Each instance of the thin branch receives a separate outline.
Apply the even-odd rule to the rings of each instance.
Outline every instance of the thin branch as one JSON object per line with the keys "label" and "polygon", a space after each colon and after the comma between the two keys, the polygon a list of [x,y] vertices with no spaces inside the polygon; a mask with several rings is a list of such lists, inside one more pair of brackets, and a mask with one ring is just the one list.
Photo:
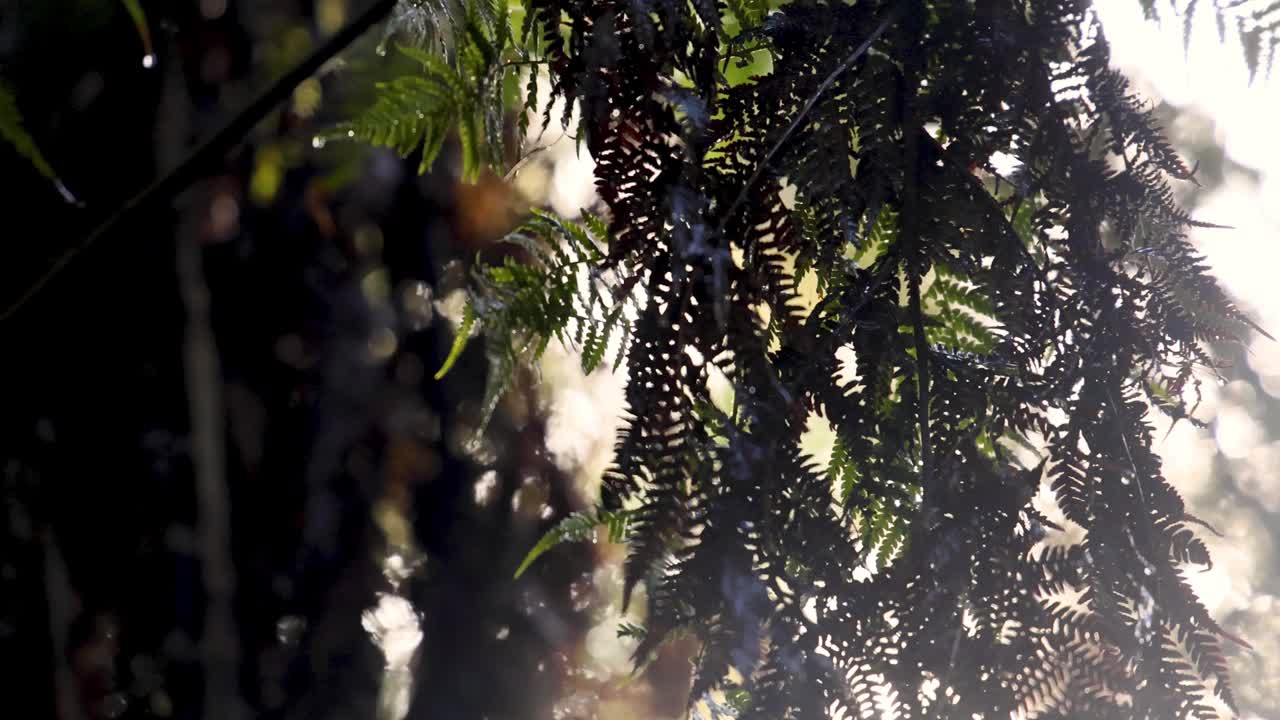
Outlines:
{"label": "thin branch", "polygon": [[289,98],[299,85],[391,12],[399,0],[376,0],[366,11],[327,41],[308,57],[274,83],[173,170],[141,191],[116,210],[83,239],[63,252],[42,275],[23,291],[19,298],[0,314],[0,323],[10,319],[22,309],[73,261],[87,249],[116,230],[129,219],[155,204],[178,194],[203,175],[278,105]]}
{"label": "thin branch", "polygon": [[834,69],[827,76],[808,99],[744,184],[735,198],[723,214],[714,236],[719,237],[723,232],[729,220],[765,171],[781,148],[804,122],[821,97],[833,86],[837,79],[851,68],[857,61],[884,32],[900,13],[901,2],[892,6],[868,37],[857,47]]}
{"label": "thin branch", "polygon": [[500,63],[500,67],[507,68],[520,66],[543,65],[549,65],[550,61],[543,59],[523,59],[519,60],[511,60]]}
{"label": "thin branch", "polygon": [[240,663],[239,633],[234,615],[236,572],[232,551],[231,501],[226,478],[225,438],[226,414],[223,395],[223,379],[210,316],[210,291],[205,277],[198,229],[189,217],[178,231],[177,274],[187,319],[184,342],[185,382],[189,405],[191,451],[197,502],[197,522],[203,583],[207,597],[200,652],[204,666],[204,717],[237,720],[246,716],[237,674]]}
{"label": "thin branch", "polygon": [[45,589],[48,606],[49,634],[54,664],[55,713],[58,720],[82,720],[86,717],[76,685],[75,674],[68,657],[70,650],[70,628],[77,611],[77,599],[72,586],[65,560],[52,527],[42,528],[39,536],[43,550]]}
{"label": "thin branch", "polygon": [[909,310],[911,314],[916,360],[917,407],[917,422],[919,427],[923,485],[926,499],[930,501],[936,501],[932,487],[933,469],[932,448],[930,428],[930,386],[928,360],[929,350],[923,320],[920,292],[921,279],[909,268],[907,274],[909,297]]}
{"label": "thin branch", "polygon": [[[920,286],[925,270],[925,255],[920,226],[923,211],[920,200],[920,163],[919,140],[923,130],[919,109],[920,58],[909,51],[902,82],[904,114],[903,147],[903,186],[901,196],[901,218],[902,240],[905,244],[905,273],[909,294],[909,311],[911,315],[914,340],[917,393],[917,422],[919,426],[922,486],[925,504],[939,502],[934,484],[934,469],[930,421],[929,348],[925,331]],[[909,27],[906,33],[906,42],[913,43],[919,36],[923,19],[922,8],[915,7],[916,13],[909,17]]]}

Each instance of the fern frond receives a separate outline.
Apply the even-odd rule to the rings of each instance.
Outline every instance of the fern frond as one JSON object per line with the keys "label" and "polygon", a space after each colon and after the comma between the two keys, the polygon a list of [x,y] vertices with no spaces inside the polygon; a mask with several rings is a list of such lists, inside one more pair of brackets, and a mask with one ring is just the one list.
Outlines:
{"label": "fern frond", "polygon": [[378,86],[374,103],[352,119],[321,136],[322,140],[350,138],[392,149],[404,157],[422,147],[420,174],[432,166],[450,132],[456,132],[461,152],[462,178],[473,182],[485,167],[504,173],[507,153],[506,104],[508,78],[513,76],[519,56],[514,44],[506,3],[489,0],[411,0],[392,24],[414,24],[419,44],[397,45],[397,51],[421,65],[421,74],[401,76]]}
{"label": "fern frond", "polygon": [[[374,104],[351,120],[339,125],[323,136],[332,139],[352,138],[377,146],[389,148],[404,157],[421,147],[423,153],[418,172],[425,172],[432,166],[449,132],[461,124],[469,127],[470,120],[463,121],[472,110],[473,101],[461,79],[452,68],[430,55],[419,54],[428,64],[424,64],[424,75],[405,76],[378,85]],[[470,172],[476,163],[473,157],[468,160]],[[474,130],[461,131],[470,134]]]}
{"label": "fern frond", "polygon": [[[1212,342],[1238,340],[1255,327],[1221,290],[1185,238],[1198,223],[1173,199],[1172,183],[1195,180],[1146,107],[1110,65],[1106,40],[1086,2],[1055,0],[1019,5],[933,0],[901,14],[897,2],[691,3],[527,0],[519,39],[494,22],[501,13],[469,5],[447,66],[471,100],[498,47],[546,67],[551,97],[525,96],[549,124],[554,101],[565,101],[562,122],[591,153],[608,222],[588,215],[578,225],[537,213],[474,271],[473,301],[497,387],[554,339],[579,348],[585,372],[602,366],[614,345],[627,364],[626,417],[602,486],[602,513],[628,510],[624,602],[644,583],[648,614],[635,657],[641,663],[668,637],[686,632],[700,641],[692,682],[694,699],[719,691],[735,673],[743,678],[742,718],[892,716],[1176,717],[1201,715],[1210,691],[1232,703],[1220,642],[1226,638],[1180,575],[1181,564],[1209,562],[1182,499],[1164,476],[1145,415],[1151,404],[1184,418]],[[1043,478],[1081,542],[1056,546],[1057,529],[1031,505]],[[835,438],[825,468],[801,452],[801,436],[815,415],[829,423]],[[766,56],[773,71],[731,80],[724,68],[750,53]],[[707,387],[712,376],[728,381],[733,398],[716,406]],[[1008,445],[1044,454],[1033,468],[1017,464]],[[544,539],[552,544],[594,518],[580,519]],[[1016,160],[1013,173],[997,174],[997,153]],[[464,146],[488,136],[477,123],[463,134]]]}
{"label": "fern frond", "polygon": [[521,577],[538,558],[561,544],[594,540],[597,529],[602,527],[606,529],[608,542],[619,543],[625,540],[631,512],[623,510],[617,511],[598,510],[590,513],[573,513],[563,519],[544,534],[525,556],[513,575],[515,579]]}
{"label": "fern frond", "polygon": [[32,137],[24,126],[22,117],[14,92],[6,83],[0,80],[0,135],[18,154],[26,159],[41,175],[52,181],[56,181],[57,177],[52,167],[42,154]]}

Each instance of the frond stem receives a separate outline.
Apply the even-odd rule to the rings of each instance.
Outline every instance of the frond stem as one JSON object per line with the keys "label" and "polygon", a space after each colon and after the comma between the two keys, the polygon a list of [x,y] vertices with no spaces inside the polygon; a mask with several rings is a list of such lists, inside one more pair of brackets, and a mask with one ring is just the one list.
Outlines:
{"label": "frond stem", "polygon": [[[933,463],[930,426],[930,395],[928,346],[919,287],[927,265],[923,238],[918,225],[924,211],[919,202],[919,141],[922,134],[927,134],[921,121],[918,95],[921,68],[914,54],[908,52],[903,75],[903,184],[901,201],[901,229],[905,246],[904,269],[909,291],[909,309],[913,327],[917,392],[917,420],[919,428],[923,499],[926,504],[938,502],[933,477]],[[910,27],[904,28],[904,42],[915,43],[923,30],[923,8],[916,6],[906,22]]]}
{"label": "frond stem", "polygon": [[524,66],[549,65],[550,61],[543,59],[522,59],[518,60],[511,60],[505,61],[500,64],[500,67],[505,68]]}
{"label": "frond stem", "polygon": [[901,3],[894,3],[872,32],[834,69],[830,72],[809,97],[782,134],[772,146],[741,188],[722,216],[716,228],[715,237],[721,236],[727,224],[735,211],[745,200],[781,148],[800,127],[817,103],[842,74],[848,71],[870,48],[873,43],[885,32],[900,12]]}
{"label": "frond stem", "polygon": [[917,406],[917,419],[920,435],[923,486],[926,498],[933,499],[930,494],[933,469],[929,409],[930,401],[930,386],[928,374],[928,345],[924,328],[920,294],[920,278],[908,270],[909,310],[911,314],[916,358]]}

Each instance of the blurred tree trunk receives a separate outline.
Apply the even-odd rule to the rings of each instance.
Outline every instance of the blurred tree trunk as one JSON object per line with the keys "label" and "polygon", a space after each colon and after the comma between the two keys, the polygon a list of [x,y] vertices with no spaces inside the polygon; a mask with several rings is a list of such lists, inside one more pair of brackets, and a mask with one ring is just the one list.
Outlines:
{"label": "blurred tree trunk", "polygon": [[[40,682],[21,683],[12,706],[32,708],[29,716],[62,718],[373,717],[384,665],[360,618],[390,587],[381,570],[389,539],[378,520],[389,506],[407,518],[428,561],[403,589],[424,618],[412,716],[548,717],[588,618],[572,608],[567,586],[593,567],[589,549],[568,547],[516,584],[510,574],[539,533],[578,503],[568,478],[548,458],[541,412],[530,394],[518,418],[499,417],[490,433],[491,456],[478,457],[461,443],[485,379],[484,353],[472,352],[446,383],[431,379],[452,334],[444,320],[415,325],[400,291],[420,286],[431,299],[447,292],[445,266],[469,259],[495,228],[477,234],[467,218],[482,216],[446,174],[415,177],[416,163],[373,153],[364,160],[353,184],[334,190],[306,160],[285,166],[271,202],[255,202],[253,184],[263,154],[309,144],[307,122],[284,110],[254,132],[170,211],[159,209],[138,217],[127,233],[91,249],[4,331],[7,349],[0,378],[8,405],[0,444],[5,500],[0,629],[7,633],[4,678],[26,677],[38,666]],[[68,0],[23,8],[10,67],[30,126],[86,209],[71,208],[36,182],[10,187],[11,228],[34,228],[5,249],[3,303],[102,216],[220,125],[251,88],[265,84],[250,38],[280,39],[313,25],[310,5],[242,8],[231,2],[220,16],[205,18],[196,4],[146,4],[157,43],[158,69],[143,69],[133,30],[114,3],[96,3],[99,21],[78,28]],[[517,515],[512,500],[520,493],[546,499],[551,516]],[[499,477],[495,502],[476,503],[474,483],[490,470]],[[382,277],[389,292],[369,293],[371,276]],[[373,345],[389,331],[394,339],[389,354]],[[384,241],[372,250],[363,244],[373,230]]]}

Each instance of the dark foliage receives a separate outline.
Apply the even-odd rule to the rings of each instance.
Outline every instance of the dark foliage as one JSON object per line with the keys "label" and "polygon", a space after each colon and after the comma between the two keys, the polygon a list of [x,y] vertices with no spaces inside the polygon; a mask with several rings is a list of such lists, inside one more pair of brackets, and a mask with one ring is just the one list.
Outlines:
{"label": "dark foliage", "polygon": [[[247,137],[171,210],[155,202],[87,251],[20,313],[1,321],[0,398],[0,670],[6,692],[4,716],[93,720],[376,717],[385,661],[361,621],[391,586],[380,561],[406,541],[430,557],[400,587],[425,620],[410,717],[545,717],[572,688],[561,652],[581,642],[588,617],[570,600],[569,585],[593,567],[586,548],[566,548],[539,563],[539,576],[513,585],[510,575],[535,537],[531,514],[510,512],[517,492],[561,514],[576,508],[571,482],[546,456],[542,417],[531,407],[518,429],[495,420],[504,442],[479,460],[453,442],[470,399],[484,392],[484,363],[461,367],[442,383],[430,379],[449,347],[445,323],[432,320],[431,298],[451,287],[444,271],[465,238],[488,237],[466,213],[470,197],[446,171],[417,178],[416,166],[351,148],[311,149],[314,122],[284,108]],[[295,58],[257,64],[263,41],[312,29],[306,3],[228,3],[221,17],[207,18],[200,3],[147,3],[156,32],[156,65],[146,68],[119,0],[1,4],[0,70],[22,109],[24,126],[85,207],[71,207],[0,134],[0,159],[11,226],[39,229],[39,241],[7,243],[0,261],[0,312],[6,312],[56,257],[155,175],[184,165],[183,155]],[[211,391],[224,402],[225,422],[193,429],[189,368],[213,360],[222,370]],[[196,495],[197,445],[222,438],[226,503],[212,509]],[[215,346],[193,360],[186,337],[194,325],[182,297],[192,274],[204,279]],[[220,514],[229,522],[224,569],[235,579],[233,589],[210,587],[204,569],[221,560],[197,530]],[[176,278],[177,245],[195,239],[204,270]],[[327,98],[373,83],[354,73],[321,75]],[[254,177],[272,155],[281,174],[271,199],[253,195]],[[66,99],[82,77],[105,77],[85,103]],[[395,354],[376,362],[368,342],[394,330]],[[219,198],[240,211],[231,226],[207,222]],[[476,503],[472,486],[482,472],[494,475],[492,502]],[[90,6],[121,22],[105,28],[79,13]],[[416,525],[389,537],[385,518],[412,517]],[[385,277],[383,293],[371,298],[362,279]],[[212,623],[218,605],[232,610],[230,622]],[[335,165],[351,172],[345,182],[332,183]],[[372,59],[377,38],[370,35],[362,52]]]}
{"label": "dark foliage", "polygon": [[[1020,712],[1039,717],[1216,717],[1215,702],[1233,706],[1220,629],[1191,591],[1182,573],[1210,560],[1181,499],[1162,475],[1146,416],[1150,408],[1189,419],[1202,375],[1216,373],[1206,343],[1239,338],[1252,327],[1209,276],[1185,234],[1196,222],[1174,202],[1169,183],[1195,181],[1124,78],[1110,69],[1103,30],[1083,1],[900,0],[787,4],[588,0],[527,0],[523,34],[509,52],[547,67],[554,98],[581,112],[573,130],[593,156],[609,227],[593,229],[604,250],[544,217],[531,226],[532,264],[481,268],[469,317],[486,327],[491,355],[511,361],[532,343],[575,334],[590,370],[617,324],[626,324],[627,417],[596,519],[626,532],[628,597],[643,583],[649,609],[636,661],[679,630],[700,640],[691,702],[719,688],[750,718],[844,716],[965,717]],[[830,423],[837,440],[827,467],[801,452],[801,437],[814,417]],[[1083,540],[1074,544],[1031,504],[1042,482]],[[711,376],[725,376],[735,389],[730,408],[712,402]],[[1021,465],[1010,448],[1040,444],[1040,462]],[[740,65],[763,55],[773,68],[743,80]],[[586,515],[557,528],[546,542],[578,535]],[[797,286],[807,274],[817,277],[817,299],[807,304]],[[580,260],[590,268],[585,286],[569,282]],[[463,39],[446,53],[468,56]]]}
{"label": "dark foliage", "polygon": [[[1210,718],[1235,704],[1222,647],[1230,638],[1192,593],[1184,574],[1210,562],[1196,519],[1162,475],[1148,414],[1193,422],[1199,383],[1218,371],[1208,344],[1237,340],[1256,328],[1224,295],[1185,236],[1198,223],[1174,201],[1170,183],[1196,181],[1124,78],[1109,68],[1106,39],[1084,0],[795,0],[526,0],[523,17],[510,18],[504,0],[404,0],[396,16],[416,31],[402,51],[417,69],[380,86],[375,102],[332,132],[388,147],[428,168],[456,132],[464,179],[516,161],[506,109],[518,97],[545,125],[561,121],[595,159],[602,211],[576,224],[539,213],[473,268],[473,296],[448,357],[428,334],[406,333],[400,357],[452,367],[475,326],[484,332],[488,389],[476,415],[486,421],[520,365],[558,339],[581,347],[584,368],[627,367],[627,417],[598,507],[557,523],[517,572],[560,542],[584,538],[598,524],[629,544],[625,598],[647,607],[643,626],[627,625],[641,665],[678,634],[698,641],[689,701],[745,718],[876,717]],[[480,511],[457,512],[474,470],[438,433],[406,431],[377,397],[422,397],[441,426],[454,425],[456,398],[419,375],[402,396],[381,370],[350,367],[376,320],[356,297],[358,259],[319,226],[306,225],[302,250],[255,245],[251,236],[210,257],[209,285],[224,299],[214,325],[261,342],[227,345],[222,361],[273,417],[271,453],[229,469],[230,485],[242,488],[267,472],[297,478],[253,512],[239,511],[232,553],[241,569],[240,630],[248,677],[271,661],[289,669],[284,698],[246,696],[251,708],[278,715],[344,713],[343,698],[369,697],[370,676],[342,668],[373,653],[353,625],[377,581],[366,550],[381,478],[366,467],[426,449],[447,465],[432,486],[416,491],[419,543],[440,567],[417,593],[441,627],[424,654],[433,672],[418,687],[417,712],[517,714],[545,637],[502,653],[482,643],[490,618],[517,613],[488,568],[514,565],[502,540],[515,532]],[[30,389],[21,395],[22,419],[49,414],[64,437],[7,454],[5,486],[34,496],[52,479],[86,476],[158,415],[185,434],[179,360],[170,357],[153,383],[156,408],[130,401],[129,390],[87,379],[53,399]],[[100,489],[53,524],[87,608],[127,606],[137,652],[158,647],[163,626],[199,630],[198,612],[148,624],[146,611],[124,601],[98,560],[129,554],[93,546],[66,528],[93,523],[93,537],[108,536],[105,508],[142,505]],[[1234,22],[1253,69],[1270,65],[1276,5],[1215,2],[1222,31]],[[507,505],[520,472],[534,465],[554,479],[556,513],[572,504],[542,452],[542,424],[535,413],[496,466]],[[270,340],[287,329],[316,345],[320,368],[257,375]],[[53,176],[17,112],[16,94],[0,90],[0,135],[44,174]],[[387,251],[395,279],[434,284],[437,261],[407,240]],[[299,650],[273,650],[272,622],[285,611],[311,623]],[[396,204],[402,239],[422,235],[418,189],[403,183]],[[134,411],[104,433],[99,414],[74,424],[87,398]],[[829,462],[802,450],[807,429],[826,424],[836,437]],[[147,358],[179,345],[174,317],[163,316],[170,339],[138,328]],[[336,539],[306,508],[323,502],[349,508]],[[558,587],[580,567],[576,558],[532,568]],[[118,329],[90,327],[74,341],[94,348],[121,342]],[[294,221],[266,216],[244,220],[286,235],[298,237]],[[287,295],[299,305],[267,313],[285,267]],[[300,582],[284,599],[264,590],[278,574]],[[311,523],[276,531],[271,519],[287,511]],[[40,377],[69,378],[79,366],[66,358]],[[557,688],[549,681],[528,694],[544,706]],[[36,543],[26,543],[23,568],[42,563]],[[199,685],[193,662],[169,674]],[[721,378],[734,389],[729,403],[711,392]],[[155,527],[118,536],[159,542]],[[25,592],[13,605],[33,608],[41,595]],[[550,97],[539,97],[537,75],[550,79]],[[1052,501],[1067,524],[1041,513]],[[1194,0],[1172,8],[1190,18]]]}

